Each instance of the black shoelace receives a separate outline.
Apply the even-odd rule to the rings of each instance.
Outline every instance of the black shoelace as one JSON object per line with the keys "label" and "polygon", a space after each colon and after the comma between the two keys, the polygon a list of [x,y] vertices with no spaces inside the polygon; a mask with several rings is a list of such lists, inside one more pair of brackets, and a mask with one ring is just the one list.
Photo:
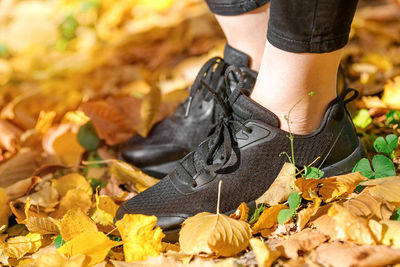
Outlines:
{"label": "black shoelace", "polygon": [[[212,95],[223,111],[218,123],[214,128],[211,135],[194,150],[190,153],[176,165],[176,173],[182,182],[196,188],[197,184],[193,177],[196,172],[195,160],[196,152],[201,158],[200,162],[204,165],[202,167],[217,173],[225,173],[230,166],[225,166],[231,158],[233,152],[238,151],[233,148],[238,145],[235,137],[236,131],[243,130],[249,133],[253,130],[246,126],[241,122],[234,118],[232,108],[233,104],[239,96],[244,85],[244,78],[243,74],[239,68],[235,66],[230,66],[226,69],[225,76],[226,90],[225,97],[221,97],[212,87],[208,85],[206,81],[201,79],[198,82],[202,84]],[[234,90],[231,91],[228,75],[235,73],[239,74],[239,81],[235,86]]]}

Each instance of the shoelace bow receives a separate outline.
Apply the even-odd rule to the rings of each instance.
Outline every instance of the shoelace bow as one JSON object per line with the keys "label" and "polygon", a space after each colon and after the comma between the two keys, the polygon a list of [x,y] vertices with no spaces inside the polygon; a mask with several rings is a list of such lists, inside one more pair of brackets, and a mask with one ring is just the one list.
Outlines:
{"label": "shoelace bow", "polygon": [[[212,95],[217,102],[221,107],[223,111],[218,123],[212,131],[212,133],[207,140],[197,147],[194,151],[190,153],[176,165],[176,172],[181,181],[193,187],[198,186],[193,176],[196,172],[195,161],[195,153],[199,153],[206,166],[202,166],[217,173],[224,173],[229,166],[225,167],[226,164],[230,159],[234,150],[233,148],[237,145],[234,135],[238,130],[243,130],[249,133],[253,130],[245,125],[233,117],[232,105],[239,96],[244,85],[244,78],[243,74],[239,68],[235,66],[229,66],[226,70],[225,75],[226,93],[224,98],[219,95],[207,82],[201,79],[199,81]],[[232,73],[239,73],[239,81],[232,92],[230,87],[229,76]],[[221,155],[219,159],[223,161],[219,163],[214,163],[215,159],[218,154]],[[223,150],[219,154],[220,148]]]}

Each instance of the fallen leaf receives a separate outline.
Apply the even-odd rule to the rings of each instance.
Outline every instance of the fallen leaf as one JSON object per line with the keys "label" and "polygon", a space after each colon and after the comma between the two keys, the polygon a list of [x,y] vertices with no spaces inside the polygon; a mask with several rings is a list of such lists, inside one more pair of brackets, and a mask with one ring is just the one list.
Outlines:
{"label": "fallen leaf", "polygon": [[92,202],[91,204],[91,199],[87,194],[86,192],[78,189],[73,189],[68,191],[64,197],[60,200],[60,204],[57,210],[49,215],[53,217],[54,218],[60,218],[64,216],[68,211],[74,208],[78,208],[82,210],[82,211],[86,213],[90,209]]}
{"label": "fallen leaf", "polygon": [[95,222],[104,226],[113,225],[115,221],[113,221],[119,206],[113,201],[111,197],[104,195],[99,195],[95,194],[96,200],[96,206],[95,210],[91,216],[91,217]]}
{"label": "fallen leaf", "polygon": [[382,100],[389,108],[394,109],[398,109],[400,108],[399,104],[400,98],[400,76],[396,76],[393,80],[389,80],[385,85],[383,94],[382,96]]}
{"label": "fallen leaf", "polygon": [[22,130],[17,127],[9,122],[5,120],[0,120],[0,149],[3,149],[12,153],[13,153],[17,150],[17,146],[19,142],[19,139],[22,133]]}
{"label": "fallen leaf", "polygon": [[250,245],[254,252],[256,257],[257,261],[259,267],[270,267],[275,260],[279,257],[281,253],[278,251],[273,251],[263,242],[260,239],[256,238],[251,238],[249,242],[250,242]]}
{"label": "fallen leaf", "polygon": [[321,200],[319,197],[316,197],[313,201],[313,202],[312,206],[306,208],[299,211],[297,215],[297,220],[296,224],[298,229],[301,230],[304,228],[311,218],[317,211],[319,208],[322,201]]}
{"label": "fallen leaf", "polygon": [[54,120],[56,116],[57,115],[55,111],[46,111],[42,110],[41,112],[40,110],[39,116],[36,123],[35,128],[39,133],[45,134],[51,127]]}
{"label": "fallen leaf", "polygon": [[42,180],[40,178],[36,176],[32,176],[32,177],[19,181],[5,188],[5,190],[10,201],[14,200],[23,196],[29,192],[32,188]]}
{"label": "fallen leaf", "polygon": [[338,204],[333,204],[329,209],[328,214],[335,222],[336,233],[330,233],[329,235],[332,239],[336,239],[346,241],[352,241],[356,243],[361,245],[370,244],[376,244],[374,236],[371,232],[365,219],[353,215],[346,209]]}
{"label": "fallen leaf", "polygon": [[69,166],[75,166],[80,163],[81,156],[85,150],[79,143],[77,139],[77,133],[71,131],[67,131],[67,132],[63,134],[55,139],[52,145],[56,155],[61,161],[63,163]]}
{"label": "fallen leaf", "polygon": [[63,254],[57,251],[54,251],[49,253],[41,255],[37,258],[35,266],[40,267],[83,267],[88,265],[88,262],[89,258],[85,255],[81,254],[70,257],[67,257]]}
{"label": "fallen leaf", "polygon": [[389,219],[392,214],[395,210],[396,206],[387,202],[387,201],[381,198],[372,196],[367,190],[363,190],[360,194],[346,201],[342,204],[349,212],[355,216],[359,216],[371,219],[380,220],[384,220]]}
{"label": "fallen leaf", "polygon": [[388,220],[385,220],[380,222],[383,226],[383,233],[382,244],[395,247],[400,249],[400,221]]}
{"label": "fallen leaf", "polygon": [[387,177],[376,179],[366,181],[360,184],[367,187],[365,190],[370,194],[375,197],[381,198],[389,202],[394,202],[392,203],[400,204],[400,194],[397,193],[400,192],[400,176],[395,176],[391,177]]}
{"label": "fallen leaf", "polygon": [[92,196],[93,192],[93,191],[89,182],[81,175],[77,173],[71,173],[58,178],[52,180],[52,185],[58,192],[61,197],[65,196],[69,190],[76,189],[81,190],[86,193],[89,195],[87,196]]}
{"label": "fallen leaf", "polygon": [[248,215],[249,209],[244,201],[239,206],[235,212],[236,213],[230,214],[230,218],[231,218],[244,221],[247,222],[248,218]]}
{"label": "fallen leaf", "polygon": [[396,263],[400,263],[400,250],[391,248],[386,246],[378,245],[373,246],[369,245],[355,246],[357,245],[346,243],[328,243],[320,245],[312,254],[312,257],[315,261],[324,266],[341,267],[351,267],[355,266],[359,267],[376,266],[388,266]]}
{"label": "fallen leaf", "polygon": [[223,256],[227,257],[235,255],[245,249],[248,245],[251,234],[251,229],[248,223],[232,219],[225,215],[221,214],[212,214],[207,212],[203,212],[187,219],[183,222],[181,231],[180,232],[179,241],[182,251],[188,254],[205,254],[214,256]]}
{"label": "fallen leaf", "polygon": [[32,253],[37,251],[40,247],[42,238],[39,234],[30,233],[25,236],[20,236],[9,238],[6,243],[4,249],[4,254],[7,256],[18,259],[22,258],[22,257],[28,253]]}
{"label": "fallen leaf", "polygon": [[89,259],[87,263],[90,266],[102,262],[105,258],[111,248],[117,246],[121,244],[121,242],[116,242],[109,239],[104,233],[100,232],[89,232],[87,233],[82,233],[76,236],[58,249],[58,252],[63,253],[65,256],[70,257],[82,254],[87,256]]}
{"label": "fallen leaf", "polygon": [[267,191],[260,197],[256,200],[256,204],[267,203],[272,206],[276,205],[283,201],[287,200],[288,196],[292,193],[295,180],[295,170],[291,164],[286,162],[282,167],[280,172],[277,177]]}
{"label": "fallen leaf", "polygon": [[269,229],[276,225],[278,222],[277,218],[279,213],[282,209],[287,209],[288,207],[287,206],[282,204],[278,204],[273,206],[269,208],[264,208],[263,211],[257,221],[252,227],[252,230],[253,234],[259,233],[261,231],[265,229]]}
{"label": "fallen leaf", "polygon": [[59,229],[61,235],[64,240],[68,241],[79,235],[83,233],[96,232],[98,231],[97,227],[94,221],[91,219],[80,209],[75,208],[67,211],[63,218],[56,223]]}
{"label": "fallen leaf", "polygon": [[0,234],[1,233],[7,228],[8,224],[8,220],[11,213],[10,209],[8,205],[8,198],[6,193],[4,189],[0,187],[0,227],[4,227],[0,230]]}
{"label": "fallen leaf", "polygon": [[24,203],[25,203],[27,198],[29,197],[32,205],[36,206],[47,207],[53,207],[57,205],[58,203],[59,196],[57,191],[48,183],[44,183],[42,188],[39,189],[39,191],[33,193],[27,196],[17,199],[19,200]]}
{"label": "fallen leaf", "polygon": [[43,217],[29,216],[29,218],[27,218],[26,224],[25,224],[28,230],[33,233],[37,233],[42,235],[51,234],[57,234],[60,232],[59,231],[56,224],[54,219],[50,217]]}
{"label": "fallen leaf", "polygon": [[282,255],[288,258],[296,258],[303,255],[302,254],[310,251],[317,247],[328,239],[327,236],[316,230],[308,228],[291,236],[286,240],[283,241],[276,246],[276,249],[282,253]]}
{"label": "fallen leaf", "polygon": [[165,237],[160,227],[154,228],[157,222],[157,218],[154,216],[148,216],[140,214],[125,214],[123,218],[115,223],[123,241],[123,245],[125,260],[129,262],[140,260],[146,260],[150,256],[158,256],[162,249],[161,240]]}
{"label": "fallen leaf", "polygon": [[110,174],[119,180],[126,182],[132,182],[138,190],[140,192],[141,192],[159,182],[159,180],[151,177],[141,171],[137,168],[122,161],[118,160],[112,160],[111,165],[109,170]]}

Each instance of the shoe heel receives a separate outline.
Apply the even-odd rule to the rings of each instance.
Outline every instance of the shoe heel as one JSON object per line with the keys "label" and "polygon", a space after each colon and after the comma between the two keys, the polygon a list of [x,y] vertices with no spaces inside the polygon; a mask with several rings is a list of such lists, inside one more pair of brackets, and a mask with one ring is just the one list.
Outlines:
{"label": "shoe heel", "polygon": [[351,172],[357,162],[361,159],[366,156],[364,149],[359,138],[358,139],[358,145],[356,148],[349,156],[342,160],[329,166],[322,169],[323,172],[324,170],[324,177],[336,176],[339,175],[349,173]]}

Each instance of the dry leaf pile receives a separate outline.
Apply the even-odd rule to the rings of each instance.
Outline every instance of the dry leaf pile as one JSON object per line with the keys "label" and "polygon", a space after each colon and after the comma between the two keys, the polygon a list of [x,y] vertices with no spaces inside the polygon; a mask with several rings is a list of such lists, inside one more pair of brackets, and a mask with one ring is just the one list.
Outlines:
{"label": "dry leaf pile", "polygon": [[[186,87],[190,85],[200,67],[210,56],[221,55],[224,41],[221,32],[202,1],[147,0],[78,0],[70,1],[31,0],[25,1],[5,0],[0,2],[0,265],[23,266],[220,266],[383,266],[400,264],[400,176],[368,179],[358,173],[319,179],[295,178],[292,166],[285,166],[270,189],[257,202],[258,208],[254,211],[242,203],[233,215],[201,213],[184,221],[178,244],[163,243],[163,231],[156,226],[157,217],[142,215],[127,215],[115,224],[113,220],[119,204],[158,182],[135,167],[115,159],[116,145],[136,134],[146,136],[153,124],[174,111],[187,94]],[[353,108],[365,110],[359,129],[368,153],[372,156],[372,141],[376,135],[399,134],[400,110],[400,4],[398,0],[360,1],[360,7],[353,24],[350,43],[342,63],[351,86],[361,90],[362,96]],[[301,196],[299,205],[294,208],[288,204],[288,198],[294,192]],[[400,164],[399,148],[390,157],[398,169]],[[277,222],[281,213],[292,213],[282,225]]]}

